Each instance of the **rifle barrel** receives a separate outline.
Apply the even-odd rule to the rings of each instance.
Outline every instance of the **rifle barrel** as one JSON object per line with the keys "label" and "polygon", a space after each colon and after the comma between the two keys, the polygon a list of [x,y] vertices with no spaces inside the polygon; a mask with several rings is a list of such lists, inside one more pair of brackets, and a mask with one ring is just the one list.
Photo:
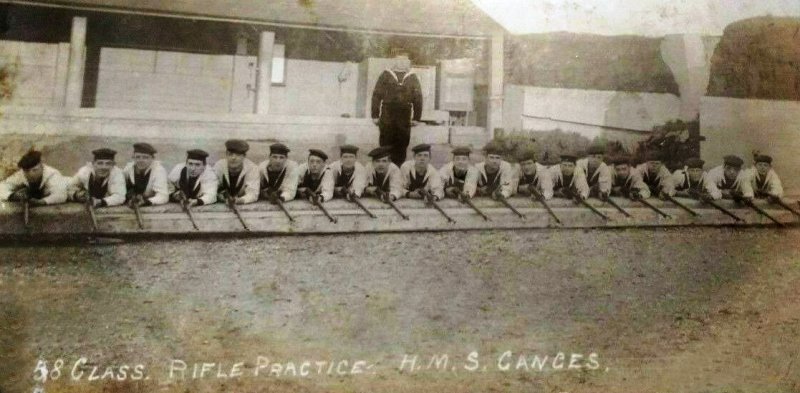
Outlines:
{"label": "rifle barrel", "polygon": [[609,195],[606,200],[609,204],[625,215],[627,217],[631,217],[631,215],[614,201]]}
{"label": "rifle barrel", "polygon": [[92,197],[88,197],[86,205],[91,220],[93,231],[97,231],[98,227],[96,215],[94,210],[93,201]]}
{"label": "rifle barrel", "polygon": [[184,199],[182,203],[181,204],[195,230],[199,230],[199,228],[194,218],[192,213],[191,208],[188,204],[188,202]]}
{"label": "rifle barrel", "polygon": [[318,207],[329,220],[334,223],[337,223],[337,219],[331,215],[323,205],[321,202],[317,201],[316,200],[313,204]]}
{"label": "rifle barrel", "polygon": [[706,200],[702,202],[704,202],[710,205],[725,214],[734,219],[738,222],[743,222],[744,220],[727,209],[723,207],[711,200]]}
{"label": "rifle barrel", "polygon": [[605,220],[609,220],[609,217],[590,204],[584,199],[580,199],[580,203]]}
{"label": "rifle barrel", "polygon": [[470,198],[466,197],[460,197],[459,200],[464,203],[468,205],[470,207],[478,214],[487,221],[491,221],[491,219],[472,202]]}
{"label": "rifle barrel", "polygon": [[654,211],[660,215],[665,218],[672,218],[671,216],[660,209],[653,205],[644,198],[640,198],[637,200]]}
{"label": "rifle barrel", "polygon": [[520,218],[524,220],[525,218],[526,220],[526,216],[520,212],[509,203],[505,197],[501,195],[498,199],[502,204],[508,208]]}
{"label": "rifle barrel", "polygon": [[26,199],[23,202],[23,213],[24,223],[27,228],[29,225],[29,218],[30,208],[29,201],[30,200]]}
{"label": "rifle barrel", "polygon": [[391,199],[391,195],[387,193],[383,194],[386,195],[384,202],[388,204],[394,210],[405,220],[409,220],[409,216],[402,212]]}
{"label": "rifle barrel", "polygon": [[797,211],[792,208],[787,204],[780,199],[777,199],[776,203],[780,206],[794,214],[800,217],[800,212]]}
{"label": "rifle barrel", "polygon": [[143,221],[141,215],[140,210],[138,205],[134,202],[133,204],[133,208],[139,229],[144,229]]}
{"label": "rifle barrel", "polygon": [[680,202],[675,199],[674,197],[667,195],[667,200],[668,200],[680,208],[686,211],[692,215],[693,216],[699,216],[699,213],[698,213],[692,209]]}
{"label": "rifle barrel", "polygon": [[295,221],[294,217],[290,214],[281,200],[277,197],[275,197],[274,200],[276,205],[282,210],[289,220],[290,222],[294,222]]}
{"label": "rifle barrel", "polygon": [[543,195],[537,191],[533,190],[532,195],[533,193],[533,199],[541,203],[548,213],[558,224],[563,224],[546,201]]}
{"label": "rifle barrel", "polygon": [[424,196],[426,201],[430,204],[440,213],[451,223],[455,223],[456,221],[445,212],[436,202],[432,193],[423,191]]}
{"label": "rifle barrel", "polygon": [[746,205],[750,207],[760,214],[767,218],[778,226],[782,227],[786,226],[781,222],[779,221],[774,217],[756,205],[751,201],[747,202],[746,201]]}
{"label": "rifle barrel", "polygon": [[370,216],[372,219],[377,218],[377,216],[373,213],[365,206],[363,204],[358,197],[353,194],[351,194],[350,200],[354,203]]}
{"label": "rifle barrel", "polygon": [[241,224],[245,231],[246,229],[249,233],[250,229],[244,220],[235,204],[235,200],[231,199],[227,202],[229,207],[237,217]]}

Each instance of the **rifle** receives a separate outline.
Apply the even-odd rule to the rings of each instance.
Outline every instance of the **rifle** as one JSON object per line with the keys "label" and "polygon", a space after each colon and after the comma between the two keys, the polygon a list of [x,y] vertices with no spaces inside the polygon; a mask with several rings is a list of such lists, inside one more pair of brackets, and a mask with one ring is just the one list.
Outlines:
{"label": "rifle", "polygon": [[717,204],[717,203],[710,199],[701,199],[704,203],[708,204],[725,214],[734,219],[738,222],[744,222],[744,220],[727,209]]}
{"label": "rifle", "polygon": [[350,191],[348,194],[349,198],[346,198],[350,201],[354,203],[370,216],[372,219],[376,218],[378,217],[374,214],[365,206],[363,204],[353,191]]}
{"label": "rifle", "polygon": [[134,211],[136,219],[139,229],[144,229],[143,223],[141,215],[138,204],[136,203],[140,197],[141,196],[137,195],[132,202],[131,205]]}
{"label": "rifle", "polygon": [[474,204],[469,197],[464,195],[465,194],[459,194],[458,198],[460,202],[467,204],[470,207],[478,214],[487,221],[491,221],[491,219],[483,212],[476,206]]}
{"label": "rifle", "polygon": [[269,198],[270,202],[275,204],[282,210],[289,220],[290,222],[294,222],[294,218],[288,211],[279,196],[275,192],[271,192]]}
{"label": "rifle", "polygon": [[698,213],[692,209],[678,201],[673,197],[665,194],[667,200],[671,202],[680,208],[686,211],[691,214],[691,215],[696,217],[700,215]]}
{"label": "rifle", "polygon": [[423,196],[427,203],[431,205],[440,213],[451,223],[457,222],[449,216],[436,202],[434,197],[431,192],[420,189],[419,191]]}
{"label": "rifle", "polygon": [[637,200],[654,211],[660,215],[665,218],[672,218],[671,216],[661,210],[650,203],[644,198],[639,198]]}
{"label": "rifle", "polygon": [[23,215],[24,223],[26,228],[29,227],[29,213],[30,207],[28,198],[23,199]]}
{"label": "rifle", "polygon": [[235,202],[235,197],[231,196],[229,196],[226,203],[228,206],[234,213],[240,222],[242,226],[245,230],[249,232],[250,230],[237,208]]}
{"label": "rifle", "polygon": [[378,190],[377,194],[379,198],[380,199],[386,203],[391,207],[405,220],[409,220],[409,216],[402,212],[391,199],[391,195],[387,192],[385,192]]}
{"label": "rifle", "polygon": [[780,199],[775,197],[774,202],[774,203],[780,206],[794,214],[800,217],[800,212],[797,211],[792,208],[787,204]]}
{"label": "rifle", "polygon": [[604,214],[598,210],[584,199],[580,198],[577,198],[578,202],[584,206],[590,209],[591,211],[599,216],[605,220],[609,220],[609,217]]}
{"label": "rifle", "polygon": [[97,231],[98,227],[96,215],[94,209],[93,203],[93,199],[91,196],[87,196],[86,208],[87,208],[90,218],[92,223],[93,231]]}
{"label": "rifle", "polygon": [[544,197],[539,191],[534,188],[536,187],[531,187],[531,192],[534,198],[540,202],[544,207],[548,213],[556,222],[556,223],[561,224],[561,222],[559,218],[555,215],[551,208],[546,202]]}
{"label": "rifle", "polygon": [[189,218],[195,230],[199,230],[199,228],[196,223],[194,218],[192,212],[185,194],[182,190],[180,193],[181,198],[180,201],[182,208]]}
{"label": "rifle", "polygon": [[771,221],[773,222],[780,227],[785,227],[785,225],[772,216],[749,200],[743,200],[745,205],[750,207],[760,214],[767,218]]}
{"label": "rifle", "polygon": [[330,214],[320,201],[320,195],[316,193],[310,192],[311,200],[312,200],[312,204],[318,207],[329,220],[334,223],[337,223],[337,219]]}
{"label": "rifle", "polygon": [[622,213],[627,217],[632,217],[627,211],[622,208],[609,196],[605,199],[605,202],[607,202],[612,206]]}
{"label": "rifle", "polygon": [[514,213],[521,219],[525,220],[526,216],[513,207],[502,194],[499,194],[496,199],[500,201],[502,204],[508,208]]}

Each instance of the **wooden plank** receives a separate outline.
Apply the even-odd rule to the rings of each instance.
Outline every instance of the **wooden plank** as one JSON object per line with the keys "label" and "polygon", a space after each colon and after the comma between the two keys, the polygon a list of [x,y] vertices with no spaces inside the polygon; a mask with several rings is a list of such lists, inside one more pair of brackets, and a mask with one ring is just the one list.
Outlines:
{"label": "wooden plank", "polygon": [[[540,204],[527,198],[513,197],[508,202],[527,217],[523,220],[497,201],[486,198],[475,198],[473,203],[490,217],[492,221],[486,221],[470,208],[454,200],[440,200],[440,205],[456,222],[450,223],[441,215],[418,200],[399,200],[396,205],[411,218],[405,221],[387,205],[377,200],[364,198],[361,202],[378,217],[373,219],[353,204],[343,200],[334,200],[326,203],[326,207],[338,220],[337,224],[331,223],[317,208],[302,200],[287,202],[286,207],[296,219],[291,223],[278,207],[265,202],[243,205],[238,208],[252,232],[256,234],[307,234],[436,231],[542,228],[598,228],[745,225],[773,225],[770,221],[750,208],[738,206],[731,201],[719,201],[720,205],[732,211],[743,219],[744,223],[738,223],[716,210],[691,199],[678,199],[701,215],[696,218],[670,202],[653,199],[648,200],[674,218],[670,219],[661,217],[641,204],[621,199],[614,200],[632,216],[628,218],[611,206],[595,199],[589,199],[590,203],[611,219],[605,221],[587,209],[568,200],[554,199],[548,203],[563,224],[558,226]],[[32,208],[30,212],[30,226],[25,228],[21,204],[6,202],[0,204],[0,236],[75,235],[133,235],[148,234],[193,235],[199,233],[245,233],[240,222],[227,206],[219,204],[192,208],[200,231],[193,228],[187,216],[176,203],[141,208],[144,228],[139,230],[133,211],[125,206],[96,209],[99,231],[93,232],[90,219],[83,205],[70,203],[61,205]],[[782,223],[795,225],[799,222],[790,212],[764,201],[755,202]]]}

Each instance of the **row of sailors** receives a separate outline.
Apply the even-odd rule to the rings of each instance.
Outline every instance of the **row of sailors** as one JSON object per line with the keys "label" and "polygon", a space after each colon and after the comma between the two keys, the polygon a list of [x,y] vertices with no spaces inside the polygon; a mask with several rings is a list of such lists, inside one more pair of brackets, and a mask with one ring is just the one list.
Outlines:
{"label": "row of sailors", "polygon": [[271,145],[268,159],[257,165],[246,157],[250,145],[240,139],[225,142],[226,157],[208,166],[208,153],[198,149],[188,151],[185,162],[177,165],[168,173],[161,163],[155,160],[156,149],[146,143],[133,144],[133,159],[122,170],[115,166],[116,151],[104,148],[92,151],[94,158],[70,178],[63,178],[59,171],[42,163],[40,152],[30,151],[18,161],[19,170],[0,184],[0,200],[27,201],[35,205],[62,203],[69,200],[91,204],[96,207],[112,206],[124,204],[151,205],[186,201],[191,207],[223,201],[239,204],[251,203],[260,199],[288,201],[297,198],[306,198],[313,202],[324,202],[336,197],[377,197],[383,200],[459,197],[489,196],[507,198],[514,194],[542,196],[546,200],[556,197],[585,199],[591,196],[604,199],[612,195],[634,199],[668,195],[714,200],[722,198],[741,199],[764,197],[773,200],[782,196],[781,182],[771,166],[772,157],[757,155],[753,168],[743,169],[744,160],[735,156],[726,156],[723,164],[707,172],[703,170],[704,162],[697,158],[687,160],[685,167],[670,174],[657,153],[649,153],[644,163],[634,166],[629,156],[615,157],[604,163],[605,150],[602,146],[590,146],[584,159],[563,153],[560,163],[549,167],[538,163],[534,151],[522,152],[515,166],[503,159],[501,147],[492,141],[484,147],[485,161],[472,165],[469,147],[458,147],[452,150],[453,160],[438,170],[431,165],[431,146],[424,143],[413,148],[414,158],[398,167],[390,161],[391,147],[383,146],[369,152],[370,162],[365,166],[358,162],[358,148],[350,145],[340,146],[340,160],[327,164],[328,155],[321,150],[310,149],[306,163],[299,164],[288,159],[289,147],[279,143]]}

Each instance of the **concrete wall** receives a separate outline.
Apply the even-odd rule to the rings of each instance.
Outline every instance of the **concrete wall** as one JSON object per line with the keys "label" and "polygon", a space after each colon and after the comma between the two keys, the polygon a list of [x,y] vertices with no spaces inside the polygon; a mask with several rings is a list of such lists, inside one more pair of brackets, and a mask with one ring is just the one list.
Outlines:
{"label": "concrete wall", "polygon": [[681,109],[681,100],[673,94],[637,93],[589,90],[547,88],[513,85],[506,85],[504,104],[504,126],[507,131],[520,130],[544,131],[559,128],[565,131],[574,131],[590,138],[614,132],[619,133],[642,133],[651,131],[654,126],[679,118]]}
{"label": "concrete wall", "polygon": [[352,117],[356,117],[356,100],[359,74],[357,63],[343,63],[288,59],[286,66],[286,82],[284,86],[271,86],[270,112],[275,114],[298,115],[337,116],[347,114]]}
{"label": "concrete wall", "polygon": [[54,44],[32,43],[13,41],[0,41],[0,67],[6,67],[12,74],[11,88],[13,88],[13,94],[9,103],[13,105],[52,106],[59,106],[63,105],[69,53],[69,43]]}
{"label": "concrete wall", "polygon": [[701,145],[701,154],[708,167],[719,165],[724,155],[736,154],[743,158],[748,166],[752,164],[752,150],[758,150],[775,158],[773,166],[780,176],[788,194],[800,195],[800,179],[796,175],[800,169],[800,102],[792,101],[778,101],[713,97],[704,97],[701,102],[701,134],[707,138]]}

